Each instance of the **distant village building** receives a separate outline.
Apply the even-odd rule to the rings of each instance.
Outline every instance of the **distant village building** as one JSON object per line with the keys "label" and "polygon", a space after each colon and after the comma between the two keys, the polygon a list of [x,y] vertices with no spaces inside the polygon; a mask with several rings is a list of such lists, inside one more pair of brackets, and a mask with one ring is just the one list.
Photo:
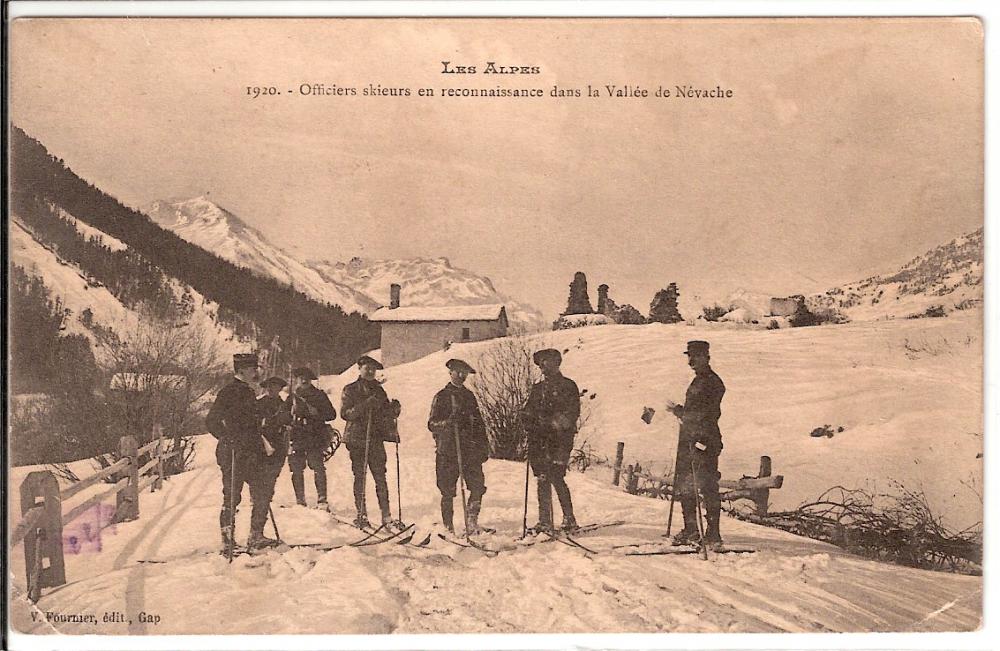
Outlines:
{"label": "distant village building", "polygon": [[797,313],[799,306],[805,307],[805,297],[801,295],[793,295],[793,296],[782,298],[770,298],[769,316],[791,316]]}
{"label": "distant village building", "polygon": [[390,292],[390,305],[379,309],[369,316],[370,320],[381,324],[381,361],[387,367],[412,361],[448,347],[453,343],[479,341],[506,336],[509,324],[505,308],[502,304],[442,306],[438,307],[412,306],[400,307],[400,285],[392,284]]}

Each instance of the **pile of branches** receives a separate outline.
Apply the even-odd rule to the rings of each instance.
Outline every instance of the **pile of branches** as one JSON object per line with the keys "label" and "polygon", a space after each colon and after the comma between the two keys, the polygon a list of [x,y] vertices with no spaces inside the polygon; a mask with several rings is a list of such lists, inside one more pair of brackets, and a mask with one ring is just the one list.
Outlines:
{"label": "pile of branches", "polygon": [[584,439],[580,445],[572,451],[569,463],[569,467],[585,473],[591,466],[604,466],[609,465],[609,460],[607,456],[599,455],[587,439]]}
{"label": "pile of branches", "polygon": [[876,494],[860,489],[853,490],[838,486],[829,489],[816,500],[802,505],[793,511],[775,512],[763,517],[743,511],[729,511],[736,517],[834,544],[849,551],[866,557],[919,568],[980,575],[982,571],[982,523],[958,532],[949,531],[933,513],[923,492],[907,489],[897,484],[897,492],[893,494]]}

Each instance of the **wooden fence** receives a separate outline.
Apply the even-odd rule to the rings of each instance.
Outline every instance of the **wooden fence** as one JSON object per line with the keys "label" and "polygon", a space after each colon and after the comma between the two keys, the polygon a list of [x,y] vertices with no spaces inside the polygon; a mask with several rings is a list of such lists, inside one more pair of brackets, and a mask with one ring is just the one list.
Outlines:
{"label": "wooden fence", "polygon": [[[116,500],[114,515],[106,520],[97,517],[96,532],[111,524],[134,520],[139,518],[139,493],[149,487],[151,492],[161,488],[167,472],[165,461],[181,453],[178,448],[167,452],[162,428],[157,425],[154,429],[154,440],[140,448],[133,436],[120,438],[119,460],[107,467],[61,490],[54,474],[48,471],[35,471],[28,474],[20,486],[22,518],[11,534],[9,550],[23,542],[29,599],[34,603],[40,598],[42,588],[55,587],[66,583],[64,548],[63,526],[114,496]],[[64,511],[64,505],[85,490],[109,478],[115,481],[112,487],[88,498]],[[149,460],[140,467],[139,460],[148,454]]]}
{"label": "wooden fence", "polygon": [[[767,516],[770,489],[781,489],[783,482],[783,475],[772,475],[772,465],[770,456],[761,456],[758,474],[755,478],[746,476],[736,480],[719,479],[720,496],[723,501],[732,501],[740,499],[748,499],[754,502],[756,515]],[[642,494],[661,499],[668,499],[673,491],[674,474],[656,475],[644,469],[637,463],[623,468],[624,442],[618,442],[612,483],[617,486],[624,474],[626,492],[633,494]]]}

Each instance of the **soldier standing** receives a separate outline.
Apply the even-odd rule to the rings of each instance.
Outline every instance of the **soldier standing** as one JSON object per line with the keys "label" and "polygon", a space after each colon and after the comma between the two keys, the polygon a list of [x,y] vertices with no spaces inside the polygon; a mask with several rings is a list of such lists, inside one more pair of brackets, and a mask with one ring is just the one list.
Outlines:
{"label": "soldier standing", "polygon": [[683,528],[673,539],[673,543],[679,545],[699,542],[697,490],[701,492],[704,499],[707,526],[704,541],[710,549],[718,549],[723,546],[719,526],[721,506],[719,483],[718,459],[723,447],[718,421],[721,414],[721,403],[726,389],[722,381],[710,366],[709,342],[694,340],[687,343],[688,365],[694,370],[695,376],[687,390],[684,405],[668,403],[668,409],[681,420],[675,469],[675,488],[681,503],[684,522]]}
{"label": "soldier standing", "polygon": [[273,545],[277,541],[264,537],[263,530],[268,517],[269,505],[263,461],[266,455],[264,441],[259,430],[260,421],[257,412],[256,395],[251,385],[258,381],[258,360],[255,354],[235,354],[233,360],[235,378],[219,392],[206,418],[207,429],[218,439],[216,458],[222,472],[223,488],[223,504],[219,517],[224,553],[229,553],[235,546],[235,515],[242,498],[242,488],[245,483],[249,485],[252,502],[251,528],[247,546],[251,548]]}
{"label": "soldier standing", "polygon": [[450,382],[436,394],[432,402],[428,424],[428,429],[433,433],[436,450],[436,482],[441,495],[442,524],[453,533],[453,500],[456,494],[456,485],[461,476],[469,490],[469,495],[466,510],[466,533],[470,535],[480,533],[478,518],[486,488],[482,465],[489,457],[489,446],[484,423],[475,396],[464,384],[468,375],[476,371],[461,359],[451,359],[446,363],[450,376]]}
{"label": "soldier standing", "polygon": [[574,513],[570,491],[565,481],[565,476],[575,437],[580,410],[580,394],[576,383],[561,374],[560,367],[562,359],[558,349],[544,349],[534,353],[532,361],[541,368],[544,378],[533,386],[523,412],[523,420],[527,435],[529,465],[537,479],[537,487],[539,522],[532,530],[551,532],[553,528],[552,497],[551,492],[554,487],[563,513],[562,530],[573,531],[578,528]]}
{"label": "soldier standing", "polygon": [[336,418],[336,411],[325,392],[310,383],[318,378],[309,367],[300,367],[293,370],[293,386],[286,403],[292,418],[291,431],[291,447],[289,457],[289,467],[297,505],[306,506],[304,472],[306,465],[313,471],[318,508],[328,509],[327,480],[325,465],[325,451],[330,442],[326,423]]}
{"label": "soldier standing", "polygon": [[380,362],[366,355],[358,360],[359,378],[354,382],[345,386],[342,392],[341,413],[345,421],[344,442],[349,452],[353,475],[353,488],[357,515],[354,524],[360,528],[370,527],[366,505],[366,476],[369,468],[373,477],[383,526],[391,524],[388,489],[386,479],[386,463],[387,459],[384,442],[396,440],[395,421],[399,414],[399,401],[390,401],[385,391],[375,376],[376,371],[384,368]]}
{"label": "soldier standing", "polygon": [[287,404],[280,398],[280,392],[287,384],[284,379],[277,377],[270,377],[261,384],[267,393],[257,399],[258,416],[261,420],[261,433],[273,452],[264,458],[264,468],[268,481],[267,487],[269,502],[273,495],[275,484],[283,466],[288,452],[288,432],[292,418]]}

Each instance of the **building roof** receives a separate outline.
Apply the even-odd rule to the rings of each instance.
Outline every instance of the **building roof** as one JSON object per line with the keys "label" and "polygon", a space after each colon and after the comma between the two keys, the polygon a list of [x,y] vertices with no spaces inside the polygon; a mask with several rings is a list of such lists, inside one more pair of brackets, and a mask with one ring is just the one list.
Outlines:
{"label": "building roof", "polygon": [[498,320],[504,312],[504,306],[500,304],[489,304],[485,305],[431,306],[409,306],[392,309],[385,307],[380,308],[369,316],[369,320],[377,322],[428,322],[451,321],[491,321]]}

